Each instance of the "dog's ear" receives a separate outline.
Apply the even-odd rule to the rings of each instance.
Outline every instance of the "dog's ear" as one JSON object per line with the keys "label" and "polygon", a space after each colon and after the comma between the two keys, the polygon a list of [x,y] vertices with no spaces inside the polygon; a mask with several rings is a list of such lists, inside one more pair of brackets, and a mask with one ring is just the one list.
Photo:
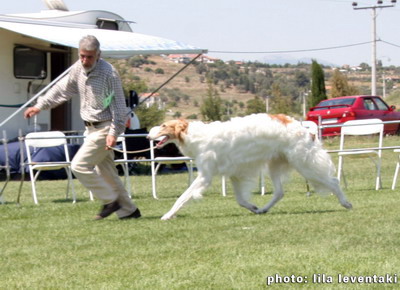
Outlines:
{"label": "dog's ear", "polygon": [[182,119],[178,119],[175,128],[175,137],[176,135],[179,141],[179,142],[183,143],[184,141],[184,135],[186,135],[189,123],[186,120]]}

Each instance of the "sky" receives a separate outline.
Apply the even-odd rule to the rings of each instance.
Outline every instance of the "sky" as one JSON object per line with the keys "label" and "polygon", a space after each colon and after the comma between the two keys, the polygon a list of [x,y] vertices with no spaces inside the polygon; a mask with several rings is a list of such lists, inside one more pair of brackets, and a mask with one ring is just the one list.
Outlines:
{"label": "sky", "polygon": [[[168,38],[208,50],[208,55],[224,60],[255,61],[274,63],[289,62],[296,63],[300,61],[309,62],[314,58],[320,63],[338,66],[347,65],[356,66],[362,63],[371,64],[372,54],[372,26],[373,22],[372,9],[353,10],[352,0],[205,0],[198,1],[188,0],[70,0],[63,0],[70,11],[93,10],[106,10],[118,14],[127,20],[137,22],[130,25],[135,32]],[[395,65],[400,67],[400,1],[393,7],[376,9],[377,14],[376,23],[377,57],[386,66]],[[48,9],[43,0],[15,0],[2,3],[0,14],[27,13],[39,12]],[[377,1],[363,0],[357,2],[359,7],[377,6]],[[383,0],[383,5],[391,5],[390,0]]]}

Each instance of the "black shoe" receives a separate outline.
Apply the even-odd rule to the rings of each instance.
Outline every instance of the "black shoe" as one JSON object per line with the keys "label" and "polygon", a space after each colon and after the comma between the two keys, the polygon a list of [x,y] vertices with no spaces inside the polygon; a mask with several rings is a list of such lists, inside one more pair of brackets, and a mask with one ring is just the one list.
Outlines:
{"label": "black shoe", "polygon": [[141,214],[139,209],[137,208],[133,213],[127,216],[119,218],[121,219],[119,220],[128,219],[136,219],[141,217]]}
{"label": "black shoe", "polygon": [[117,201],[104,205],[100,212],[95,218],[97,220],[99,220],[107,217],[113,213],[121,208],[121,207]]}

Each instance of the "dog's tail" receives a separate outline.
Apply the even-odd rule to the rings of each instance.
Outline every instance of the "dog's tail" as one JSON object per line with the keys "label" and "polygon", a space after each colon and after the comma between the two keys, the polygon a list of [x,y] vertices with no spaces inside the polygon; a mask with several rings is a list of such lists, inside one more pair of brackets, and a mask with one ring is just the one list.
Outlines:
{"label": "dog's tail", "polygon": [[314,188],[316,192],[324,194],[331,193],[332,185],[334,184],[338,184],[338,180],[335,176],[336,169],[329,154],[322,148],[322,144],[317,138],[313,138],[308,134],[304,134],[298,141],[295,146],[295,150],[291,151],[288,155],[289,162]]}

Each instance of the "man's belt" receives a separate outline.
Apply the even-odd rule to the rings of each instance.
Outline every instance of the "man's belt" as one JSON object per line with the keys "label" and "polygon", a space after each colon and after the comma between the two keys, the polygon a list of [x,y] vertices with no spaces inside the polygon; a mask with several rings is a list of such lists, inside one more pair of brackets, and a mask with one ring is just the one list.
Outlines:
{"label": "man's belt", "polygon": [[93,122],[83,121],[85,126],[90,127],[92,127],[100,125],[106,122],[110,122],[109,121],[105,121]]}

